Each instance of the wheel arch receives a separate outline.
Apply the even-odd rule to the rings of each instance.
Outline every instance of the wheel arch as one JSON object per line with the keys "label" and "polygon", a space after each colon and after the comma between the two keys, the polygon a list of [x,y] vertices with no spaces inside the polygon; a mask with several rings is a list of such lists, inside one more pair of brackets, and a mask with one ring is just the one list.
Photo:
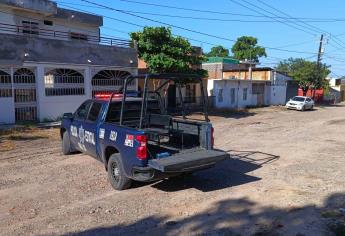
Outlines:
{"label": "wheel arch", "polygon": [[60,130],[60,137],[62,140],[64,132],[68,131],[65,129],[67,128],[61,127]]}
{"label": "wheel arch", "polygon": [[108,163],[110,156],[116,153],[119,153],[119,150],[112,146],[107,146],[104,150],[103,155],[103,159],[106,171],[108,168]]}

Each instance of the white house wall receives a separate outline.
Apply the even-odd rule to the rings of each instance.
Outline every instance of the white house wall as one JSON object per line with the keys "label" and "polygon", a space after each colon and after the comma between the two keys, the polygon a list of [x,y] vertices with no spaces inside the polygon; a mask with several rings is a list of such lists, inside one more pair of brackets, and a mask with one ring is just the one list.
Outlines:
{"label": "white house wall", "polygon": [[[256,104],[256,97],[252,96],[251,93],[252,88],[250,83],[248,81],[232,80],[215,80],[214,82],[214,86],[216,107],[219,108],[244,108],[248,106]],[[223,89],[223,100],[224,101],[220,102],[218,97],[219,89]],[[231,103],[231,89],[234,88],[235,90],[235,98],[234,103]],[[243,89],[247,87],[247,99],[243,101]]]}
{"label": "white house wall", "polygon": [[14,105],[14,101],[13,97],[0,97],[0,124],[11,124],[15,122],[15,114]]}
{"label": "white house wall", "polygon": [[270,91],[271,97],[271,105],[284,105],[286,100],[286,86],[276,85],[275,86],[271,86],[271,93]]}

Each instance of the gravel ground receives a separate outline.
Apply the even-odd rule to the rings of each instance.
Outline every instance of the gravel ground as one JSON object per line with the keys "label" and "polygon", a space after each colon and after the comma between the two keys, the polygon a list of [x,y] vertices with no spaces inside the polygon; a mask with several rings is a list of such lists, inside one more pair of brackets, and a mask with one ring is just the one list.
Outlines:
{"label": "gravel ground", "polygon": [[[183,180],[165,180],[149,184],[137,184],[131,189],[120,192],[113,190],[107,180],[107,175],[102,164],[91,158],[82,154],[63,156],[60,151],[60,143],[57,139],[40,136],[14,140],[14,150],[0,152],[0,235],[208,235],[332,235],[326,226],[327,220],[321,216],[323,212],[345,206],[345,156],[345,106],[340,105],[335,107],[324,107],[305,112],[290,111],[277,107],[257,109],[241,113],[211,117],[215,130],[217,148],[228,151],[231,155],[231,159],[224,161],[215,168],[199,172]],[[52,129],[43,131],[49,133],[48,137],[58,135],[57,130]]]}

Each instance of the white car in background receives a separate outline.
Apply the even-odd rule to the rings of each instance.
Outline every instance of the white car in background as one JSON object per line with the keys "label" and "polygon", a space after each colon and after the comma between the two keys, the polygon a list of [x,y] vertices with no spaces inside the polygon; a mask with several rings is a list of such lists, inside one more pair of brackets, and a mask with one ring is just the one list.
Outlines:
{"label": "white car in background", "polygon": [[313,100],[309,97],[303,96],[296,96],[292,98],[286,103],[286,108],[289,109],[295,109],[301,111],[308,110],[313,110],[315,104]]}

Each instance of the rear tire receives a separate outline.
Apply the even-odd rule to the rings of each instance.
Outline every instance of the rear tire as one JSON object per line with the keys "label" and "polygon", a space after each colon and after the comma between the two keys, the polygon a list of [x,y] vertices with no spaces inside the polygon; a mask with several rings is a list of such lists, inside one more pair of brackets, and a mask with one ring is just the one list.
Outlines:
{"label": "rear tire", "polygon": [[312,105],[310,109],[310,110],[314,110],[314,105]]}
{"label": "rear tire", "polygon": [[71,148],[70,138],[68,133],[66,130],[63,134],[62,141],[62,153],[65,155],[70,155],[72,153]]}
{"label": "rear tire", "polygon": [[108,177],[111,184],[114,189],[119,190],[124,190],[130,188],[132,181],[132,180],[128,178],[125,174],[121,156],[117,153],[110,156],[108,163]]}

